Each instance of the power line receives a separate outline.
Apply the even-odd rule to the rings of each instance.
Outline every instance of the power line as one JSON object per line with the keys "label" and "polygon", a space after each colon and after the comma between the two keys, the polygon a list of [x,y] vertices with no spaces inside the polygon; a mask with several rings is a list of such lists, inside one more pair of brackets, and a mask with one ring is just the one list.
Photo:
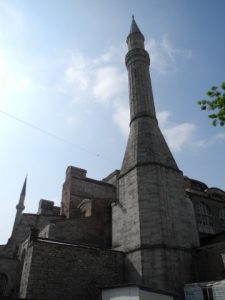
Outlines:
{"label": "power line", "polygon": [[92,155],[99,158],[109,161],[111,161],[111,160],[99,154],[93,152],[83,147],[73,143],[48,131],[37,126],[18,117],[0,109],[0,113],[23,124],[29,127],[42,133],[58,140],[73,147],[78,148],[83,151],[87,152]]}

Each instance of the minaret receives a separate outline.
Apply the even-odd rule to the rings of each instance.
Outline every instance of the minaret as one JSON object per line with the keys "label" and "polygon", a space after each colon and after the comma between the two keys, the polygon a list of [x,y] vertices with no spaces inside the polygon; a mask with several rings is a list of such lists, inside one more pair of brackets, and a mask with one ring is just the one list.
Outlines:
{"label": "minaret", "polygon": [[178,170],[176,163],[160,131],[156,117],[153,95],[149,70],[150,60],[149,55],[144,46],[144,37],[140,31],[133,17],[131,27],[130,33],[127,38],[128,50],[125,60],[128,72],[129,80],[130,115],[130,133],[121,171],[121,174],[124,174],[136,166],[142,164],[147,164],[151,163],[164,165],[175,170]]}
{"label": "minaret", "polygon": [[13,229],[12,233],[14,231],[18,224],[22,216],[22,213],[25,208],[24,203],[26,194],[26,190],[27,176],[26,176],[21,192],[18,204],[17,203],[16,210],[17,210],[15,219]]}
{"label": "minaret", "polygon": [[118,181],[118,202],[112,209],[112,221],[113,247],[125,251],[127,255],[127,266],[128,282],[143,284],[149,287],[177,291],[182,291],[184,283],[193,281],[192,258],[192,248],[199,245],[198,236],[193,207],[191,201],[185,196],[183,174],[179,169],[158,126],[156,115],[149,71],[150,59],[144,45],[144,37],[133,18],[130,32],[127,38],[128,52],[125,59],[129,78],[130,122],[130,132],[121,170]]}

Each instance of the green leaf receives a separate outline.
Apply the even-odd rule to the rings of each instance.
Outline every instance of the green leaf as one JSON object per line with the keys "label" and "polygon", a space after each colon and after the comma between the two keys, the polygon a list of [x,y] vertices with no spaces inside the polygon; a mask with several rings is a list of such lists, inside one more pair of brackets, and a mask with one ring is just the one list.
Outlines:
{"label": "green leaf", "polygon": [[212,125],[215,127],[217,124],[217,120],[215,120],[217,119],[213,120]]}
{"label": "green leaf", "polygon": [[218,87],[217,86],[213,86],[211,89],[211,90],[216,91]]}
{"label": "green leaf", "polygon": [[208,114],[208,117],[214,121],[212,123],[214,127],[218,125],[223,126],[225,125],[225,91],[225,82],[222,82],[221,87],[223,89],[218,89],[218,87],[216,86],[212,86],[211,91],[210,89],[207,93],[208,97],[211,97],[207,100],[201,100],[197,102],[201,109],[202,110],[214,111],[214,113]]}
{"label": "green leaf", "polygon": [[208,115],[208,117],[213,119],[217,118],[217,114],[210,114],[212,115]]}

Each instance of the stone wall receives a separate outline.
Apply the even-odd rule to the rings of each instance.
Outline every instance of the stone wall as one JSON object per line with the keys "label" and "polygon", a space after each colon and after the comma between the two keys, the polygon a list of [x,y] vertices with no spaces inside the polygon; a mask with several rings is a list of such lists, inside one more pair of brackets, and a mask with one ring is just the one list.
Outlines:
{"label": "stone wall", "polygon": [[161,247],[156,248],[144,249],[142,251],[143,271],[143,283],[145,286],[149,286],[153,288],[166,290],[169,291],[175,291],[182,294],[185,282],[193,282],[195,279],[194,267],[193,260],[193,256],[190,250],[184,249],[171,248],[159,246]]}
{"label": "stone wall", "polygon": [[140,245],[140,232],[139,209],[139,204],[137,200],[138,194],[137,175],[137,171],[138,170],[134,169],[127,174],[128,175],[119,179],[119,199],[112,207],[112,242],[113,248],[119,249],[127,251],[136,247]]}
{"label": "stone wall", "polygon": [[116,191],[115,187],[111,184],[105,182],[92,179],[86,177],[86,170],[70,166],[67,168],[66,175],[66,179],[64,185],[63,183],[62,201],[61,214],[68,218],[79,217],[80,213],[79,205],[84,199],[99,200],[107,201],[110,206],[111,202],[115,201],[116,195]]}
{"label": "stone wall", "polygon": [[15,282],[17,278],[16,279],[17,264],[17,260],[12,258],[8,258],[1,255],[1,252],[0,254],[0,273],[4,274],[6,276],[7,280],[7,285],[5,295],[10,296],[12,296],[11,297],[15,295]]}
{"label": "stone wall", "polygon": [[196,262],[198,273],[198,282],[202,282],[225,279],[225,270],[222,255],[225,251],[225,242],[223,239],[223,241],[203,246],[198,249],[197,253]]}
{"label": "stone wall", "polygon": [[40,232],[39,236],[44,238],[55,239],[59,240],[85,244],[103,248],[111,248],[111,216],[110,211],[106,211],[105,214],[94,214],[88,217],[84,217],[69,219],[62,220],[50,223]]}
{"label": "stone wall", "polygon": [[35,214],[29,214],[27,213],[23,214],[18,224],[15,228],[12,234],[7,243],[4,247],[1,247],[0,254],[0,273],[4,273],[8,280],[6,292],[6,296],[17,296],[19,283],[21,274],[21,262],[18,256],[18,252],[20,248],[22,243],[30,236],[31,229],[36,227],[37,231],[41,230],[52,220],[58,220],[62,218],[59,215],[59,210],[52,204],[52,213],[45,214],[41,215]]}
{"label": "stone wall", "polygon": [[[29,236],[31,229],[35,227],[36,229],[41,230],[51,221],[59,220],[62,219],[57,208],[52,205],[52,209],[51,211],[52,213],[41,214],[41,210],[40,211],[41,206],[43,203],[43,201],[47,202],[51,202],[44,200],[40,200],[39,208],[39,212],[40,214],[34,214],[24,213],[18,225],[13,232],[11,237],[8,242],[8,243],[5,248],[5,252],[8,248],[14,249],[14,254],[16,253],[18,249],[18,245],[22,242]],[[51,203],[54,204],[54,202]]]}
{"label": "stone wall", "polygon": [[217,188],[209,188],[203,183],[196,180],[185,177],[186,193],[191,199],[193,203],[196,214],[196,220],[197,218],[198,210],[197,206],[201,203],[203,203],[206,205],[208,212],[208,220],[210,220],[211,226],[211,230],[207,229],[203,224],[198,226],[199,231],[200,233],[200,237],[203,237],[207,235],[214,234],[224,231],[225,227],[225,192]]}
{"label": "stone wall", "polygon": [[87,247],[41,240],[40,239],[31,243],[28,249],[25,259],[21,284],[20,289],[20,297],[40,299],[52,299],[95,300],[99,300],[101,287],[124,283],[124,254],[117,251],[107,250],[103,250],[96,248]]}
{"label": "stone wall", "polygon": [[129,281],[145,284],[149,287],[170,290],[178,292],[182,292],[184,283],[194,280],[194,271],[192,263],[192,248],[199,246],[199,242],[193,206],[192,202],[185,195],[182,173],[178,171],[158,165],[153,164],[148,165],[138,166],[123,176],[119,176],[119,201],[112,207],[113,247],[127,252]]}

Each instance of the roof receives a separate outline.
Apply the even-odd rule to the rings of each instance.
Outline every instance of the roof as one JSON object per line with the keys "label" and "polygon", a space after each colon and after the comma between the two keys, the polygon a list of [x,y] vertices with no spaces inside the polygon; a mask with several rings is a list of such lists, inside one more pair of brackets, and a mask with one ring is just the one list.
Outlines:
{"label": "roof", "polygon": [[134,18],[134,16],[132,16],[132,21],[130,29],[130,34],[135,33],[141,33],[141,32]]}

